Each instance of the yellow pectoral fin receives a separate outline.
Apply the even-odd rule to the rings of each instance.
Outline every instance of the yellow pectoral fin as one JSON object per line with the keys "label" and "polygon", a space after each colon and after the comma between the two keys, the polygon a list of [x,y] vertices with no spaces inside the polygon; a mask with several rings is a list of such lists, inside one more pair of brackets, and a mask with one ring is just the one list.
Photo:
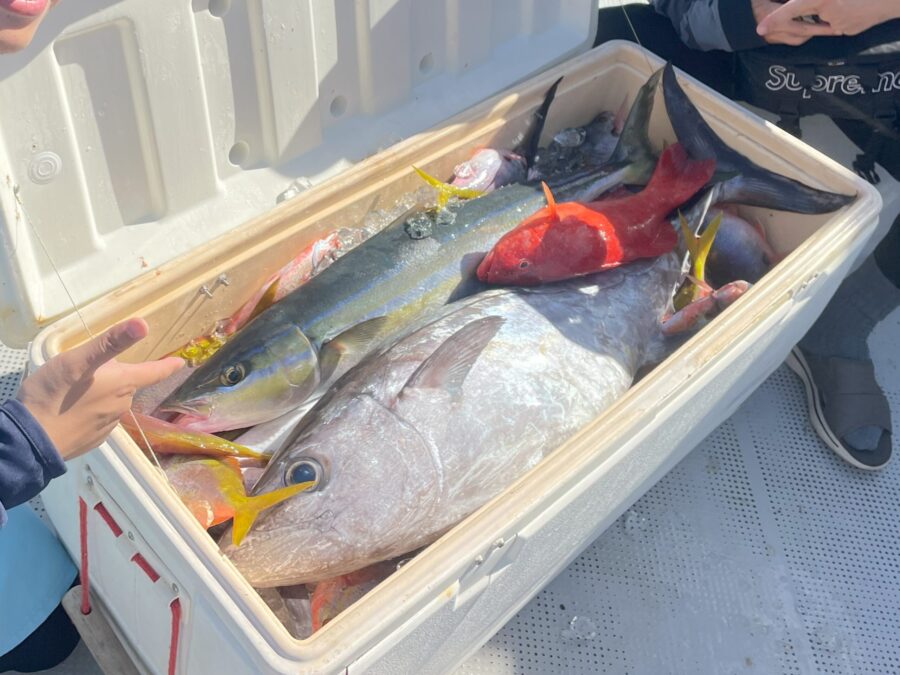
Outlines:
{"label": "yellow pectoral fin", "polygon": [[239,545],[250,529],[258,515],[263,511],[305,490],[312,488],[316,484],[313,482],[306,482],[285,487],[266,493],[250,497],[244,497],[236,500],[232,531],[232,541],[235,546]]}
{"label": "yellow pectoral fin", "polygon": [[478,197],[482,195],[482,191],[465,188],[460,188],[441,181],[418,168],[414,166],[412,167],[423,180],[438,191],[437,202],[438,207],[442,208],[446,205],[450,197],[454,196],[463,199],[470,199]]}

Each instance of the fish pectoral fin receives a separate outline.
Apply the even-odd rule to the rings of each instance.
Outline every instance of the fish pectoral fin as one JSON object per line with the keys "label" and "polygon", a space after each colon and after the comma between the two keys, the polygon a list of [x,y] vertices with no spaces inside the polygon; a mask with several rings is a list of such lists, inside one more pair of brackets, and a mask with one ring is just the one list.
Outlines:
{"label": "fish pectoral fin", "polygon": [[232,542],[235,546],[239,546],[260,513],[265,510],[280,503],[293,496],[314,486],[315,482],[310,481],[289,486],[255,496],[239,498],[235,498],[232,532]]}
{"label": "fish pectoral fin", "polygon": [[437,206],[442,209],[451,197],[457,197],[461,199],[470,199],[478,197],[482,195],[482,191],[466,188],[461,188],[444,182],[428,174],[417,167],[413,166],[414,171],[429,185],[437,190]]}
{"label": "fish pectoral fin", "polygon": [[501,328],[505,321],[502,317],[488,316],[473,321],[461,328],[443,342],[413,373],[405,384],[401,393],[414,388],[445,389],[453,395],[458,394],[469,372],[486,346]]}
{"label": "fish pectoral fin", "polygon": [[342,359],[349,355],[356,357],[356,361],[371,350],[377,343],[387,335],[394,322],[387,316],[380,316],[361,322],[344,331],[322,345],[319,358],[321,377],[322,382],[327,382],[336,370]]}

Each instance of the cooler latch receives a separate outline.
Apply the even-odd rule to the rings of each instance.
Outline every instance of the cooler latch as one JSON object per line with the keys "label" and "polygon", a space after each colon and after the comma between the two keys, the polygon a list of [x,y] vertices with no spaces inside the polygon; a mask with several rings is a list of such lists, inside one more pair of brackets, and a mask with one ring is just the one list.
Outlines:
{"label": "cooler latch", "polygon": [[460,577],[454,600],[454,610],[478,596],[503,573],[508,569],[513,561],[517,558],[520,546],[518,534],[496,539],[487,550],[475,557],[469,567]]}

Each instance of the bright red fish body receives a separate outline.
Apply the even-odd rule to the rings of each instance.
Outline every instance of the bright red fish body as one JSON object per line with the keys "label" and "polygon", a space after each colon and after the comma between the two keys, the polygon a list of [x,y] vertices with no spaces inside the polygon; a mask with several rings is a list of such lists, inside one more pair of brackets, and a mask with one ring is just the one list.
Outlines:
{"label": "bright red fish body", "polygon": [[665,218],[672,210],[681,205],[708,182],[714,171],[714,160],[691,161],[680,144],[673,144],[662,153],[646,189],[637,194],[587,203],[567,202],[556,204],[546,187],[548,206],[538,211],[501,238],[479,265],[477,275],[482,282],[507,285],[532,285],[571,278],[618,266],[637,259],[655,257],[673,250],[678,240],[677,232]]}

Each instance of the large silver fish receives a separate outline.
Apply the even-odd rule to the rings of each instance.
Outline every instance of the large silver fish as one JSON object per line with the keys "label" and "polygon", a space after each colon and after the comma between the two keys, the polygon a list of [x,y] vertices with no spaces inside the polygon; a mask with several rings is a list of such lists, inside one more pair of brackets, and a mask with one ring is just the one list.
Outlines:
{"label": "large silver fish", "polygon": [[671,253],[652,261],[644,261],[576,280],[536,288],[487,291],[447,306],[436,318],[346,373],[305,417],[271,461],[253,492],[262,493],[299,482],[317,481],[318,487],[265,511],[239,547],[230,544],[230,533],[221,541],[225,553],[254,587],[273,587],[330,578],[426,545],[507,487],[626,392],[639,368],[660,356],[659,321],[681,270],[676,255]]}

